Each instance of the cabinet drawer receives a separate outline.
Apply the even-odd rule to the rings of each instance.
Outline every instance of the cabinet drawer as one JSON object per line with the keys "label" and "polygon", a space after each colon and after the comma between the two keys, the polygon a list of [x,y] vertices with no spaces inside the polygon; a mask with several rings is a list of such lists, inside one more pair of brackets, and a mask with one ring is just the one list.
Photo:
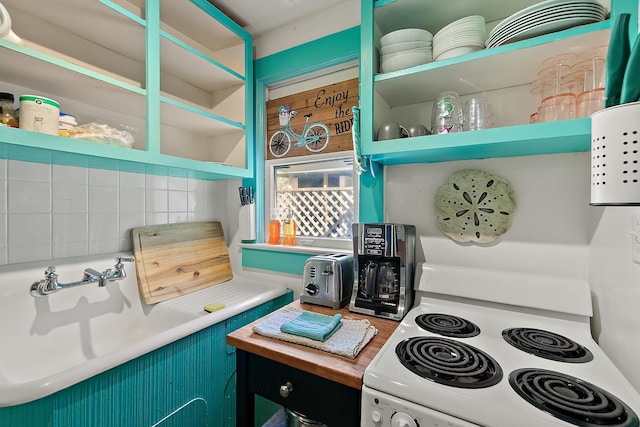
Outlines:
{"label": "cabinet drawer", "polygon": [[[330,427],[341,426],[359,426],[360,403],[361,391],[328,380],[300,370],[250,353],[248,367],[248,392],[259,395],[287,408],[301,413],[311,419],[322,421]],[[280,388],[288,383],[292,385],[287,396],[283,397],[280,393]]]}

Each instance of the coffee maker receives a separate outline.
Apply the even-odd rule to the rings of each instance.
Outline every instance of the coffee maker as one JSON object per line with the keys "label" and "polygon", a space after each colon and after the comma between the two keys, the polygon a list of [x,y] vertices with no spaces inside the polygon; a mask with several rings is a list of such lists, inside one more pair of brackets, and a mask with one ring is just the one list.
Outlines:
{"label": "coffee maker", "polygon": [[354,262],[354,283],[349,307],[349,311],[396,320],[401,320],[410,308],[413,302],[413,290],[415,255],[415,226],[409,225],[385,223],[370,224],[354,223],[353,228]]}

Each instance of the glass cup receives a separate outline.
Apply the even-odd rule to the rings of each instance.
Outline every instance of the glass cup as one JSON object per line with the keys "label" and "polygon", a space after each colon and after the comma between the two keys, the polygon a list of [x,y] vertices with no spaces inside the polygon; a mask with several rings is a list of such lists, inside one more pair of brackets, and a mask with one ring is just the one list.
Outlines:
{"label": "glass cup", "polygon": [[[548,78],[538,78],[531,83],[529,92],[537,98],[538,102],[538,106],[535,112],[530,116],[536,120],[535,123],[540,123],[543,122],[541,112],[541,107],[542,101],[548,97],[554,95],[553,85]],[[530,121],[532,124],[534,122]]]}
{"label": "glass cup", "polygon": [[478,130],[493,127],[493,111],[486,97],[472,97],[465,104],[465,113],[464,126],[465,130]]}
{"label": "glass cup", "polygon": [[463,131],[464,115],[459,96],[456,92],[451,91],[447,91],[436,96],[432,112],[431,131],[434,134],[450,133]]}
{"label": "glass cup", "polygon": [[589,117],[597,111],[604,109],[605,89],[603,88],[597,88],[588,90],[581,93],[577,96],[576,105],[576,116],[579,118]]}

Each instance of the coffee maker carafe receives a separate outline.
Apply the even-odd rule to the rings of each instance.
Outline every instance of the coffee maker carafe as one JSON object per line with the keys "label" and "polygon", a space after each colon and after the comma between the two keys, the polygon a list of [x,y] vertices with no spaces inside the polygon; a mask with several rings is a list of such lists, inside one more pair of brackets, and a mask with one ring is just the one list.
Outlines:
{"label": "coffee maker carafe", "polygon": [[410,307],[413,301],[413,291],[415,244],[415,227],[411,225],[381,223],[379,224],[353,224],[354,254],[354,284],[349,307],[349,311],[397,320],[401,320],[405,313]]}

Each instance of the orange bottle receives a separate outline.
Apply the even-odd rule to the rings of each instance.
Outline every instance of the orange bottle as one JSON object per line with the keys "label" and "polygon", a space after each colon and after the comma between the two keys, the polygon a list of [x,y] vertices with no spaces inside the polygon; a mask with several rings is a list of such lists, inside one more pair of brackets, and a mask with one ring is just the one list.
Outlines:
{"label": "orange bottle", "polygon": [[280,229],[280,222],[277,218],[277,209],[271,209],[271,218],[268,225],[268,244],[281,244]]}
{"label": "orange bottle", "polygon": [[283,224],[283,235],[284,233],[283,245],[294,246],[296,245],[296,238],[297,226],[293,218],[291,209],[289,207],[288,211],[287,216]]}

